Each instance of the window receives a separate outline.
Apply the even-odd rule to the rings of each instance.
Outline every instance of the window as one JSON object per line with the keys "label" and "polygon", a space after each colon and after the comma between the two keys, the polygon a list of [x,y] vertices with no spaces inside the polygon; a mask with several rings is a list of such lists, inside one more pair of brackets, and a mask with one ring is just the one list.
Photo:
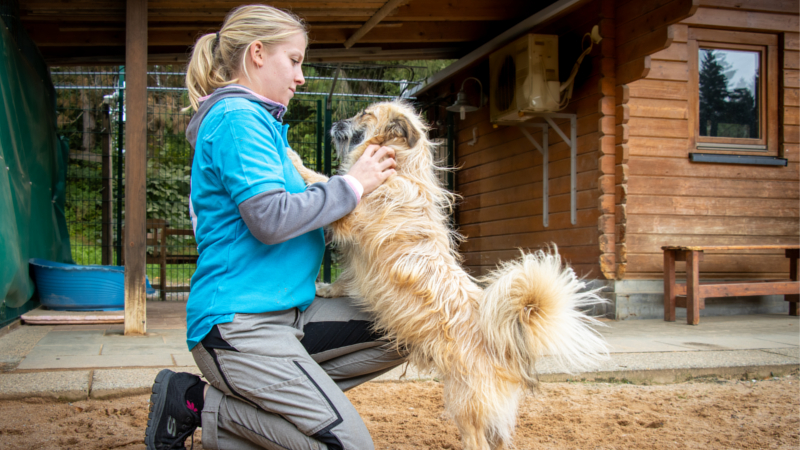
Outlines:
{"label": "window", "polygon": [[777,35],[701,29],[690,29],[689,49],[689,122],[692,147],[702,152],[747,154],[776,156],[778,147],[778,96]]}

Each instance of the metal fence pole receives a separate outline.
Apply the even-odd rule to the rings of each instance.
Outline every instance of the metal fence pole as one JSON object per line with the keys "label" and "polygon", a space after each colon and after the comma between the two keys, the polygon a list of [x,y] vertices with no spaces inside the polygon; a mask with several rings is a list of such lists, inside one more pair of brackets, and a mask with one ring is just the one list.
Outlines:
{"label": "metal fence pole", "polygon": [[102,138],[101,142],[102,166],[101,172],[102,180],[102,208],[101,241],[101,263],[104,265],[111,265],[113,257],[113,242],[112,233],[113,221],[112,212],[113,204],[112,200],[113,196],[113,177],[111,151],[112,144],[111,133],[112,133],[110,116],[109,105],[103,104],[101,109],[102,119]]}
{"label": "metal fence pole", "polygon": [[316,122],[317,126],[316,135],[316,156],[315,161],[316,171],[320,173],[323,171],[322,162],[323,143],[324,139],[323,135],[325,133],[323,121],[323,100],[316,100]]}
{"label": "metal fence pole", "polygon": [[[325,105],[324,130],[323,129],[324,139],[324,173],[330,177],[332,173],[332,155],[330,130],[332,125],[332,101],[323,100]],[[332,252],[330,246],[327,246],[325,252],[323,262],[323,281],[327,283],[331,283],[332,263]]]}
{"label": "metal fence pole", "polygon": [[122,226],[122,200],[124,195],[123,178],[123,156],[124,134],[124,89],[125,77],[124,66],[119,66],[119,74],[117,94],[117,107],[118,111],[117,124],[117,134],[116,183],[117,187],[116,192],[116,265],[122,265],[122,238],[121,234]]}

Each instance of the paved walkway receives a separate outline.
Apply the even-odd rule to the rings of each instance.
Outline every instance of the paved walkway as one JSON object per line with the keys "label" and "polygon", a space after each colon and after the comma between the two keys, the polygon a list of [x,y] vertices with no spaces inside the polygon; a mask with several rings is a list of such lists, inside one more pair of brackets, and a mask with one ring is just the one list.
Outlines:
{"label": "paved walkway", "polygon": [[[123,336],[123,325],[66,325],[44,326],[23,325],[0,337],[0,399],[40,396],[71,400],[149,393],[154,376],[163,368],[199,373],[185,343],[184,302],[148,302],[148,334],[144,336]],[[575,379],[599,380],[608,379],[661,383],[680,381],[699,376],[746,377],[754,378],[787,373],[800,368],[800,318],[781,315],[751,315],[747,316],[703,317],[699,326],[690,326],[681,321],[670,323],[659,320],[635,320],[608,323],[600,331],[611,347],[611,358],[593,371],[576,375],[561,373],[547,358],[536,364],[544,381]],[[403,370],[399,368],[382,376],[377,380],[400,380]],[[431,377],[410,368],[403,379],[421,379]]]}

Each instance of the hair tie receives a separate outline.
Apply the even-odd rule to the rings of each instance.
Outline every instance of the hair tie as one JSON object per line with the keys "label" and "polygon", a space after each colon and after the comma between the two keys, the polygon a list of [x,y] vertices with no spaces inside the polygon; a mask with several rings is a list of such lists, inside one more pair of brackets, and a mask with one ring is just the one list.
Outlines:
{"label": "hair tie", "polygon": [[214,43],[213,41],[212,49],[212,53],[216,50],[219,45],[220,37],[220,31],[216,32],[216,37]]}

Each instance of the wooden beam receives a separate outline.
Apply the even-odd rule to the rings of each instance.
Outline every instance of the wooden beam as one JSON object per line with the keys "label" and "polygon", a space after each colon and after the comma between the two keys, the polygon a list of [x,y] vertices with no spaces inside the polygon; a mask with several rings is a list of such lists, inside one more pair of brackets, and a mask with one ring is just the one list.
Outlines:
{"label": "wooden beam", "polygon": [[126,87],[125,97],[126,107],[126,137],[125,164],[126,172],[125,195],[125,282],[125,314],[124,331],[125,335],[141,335],[146,333],[146,292],[145,287],[146,265],[146,194],[147,96],[146,92],[147,78],[147,0],[127,0],[126,11],[126,59],[125,63]]}
{"label": "wooden beam", "polygon": [[399,5],[408,0],[388,0],[367,22],[345,41],[344,46],[349,49],[361,38],[371,30],[382,20],[399,6]]}
{"label": "wooden beam", "polygon": [[[541,8],[537,3],[524,0],[496,0],[489,2],[482,0],[460,0],[456,3],[450,2],[412,2],[399,6],[389,14],[395,21],[506,21],[529,16]],[[124,3],[116,1],[110,2],[34,2],[27,1],[20,14],[23,21],[48,19],[70,21],[83,20],[107,22],[116,20],[122,22],[125,18]],[[385,1],[347,2],[289,2],[270,2],[271,6],[292,11],[310,22],[317,20],[346,20],[361,19],[360,26],[385,4]],[[231,9],[242,4],[239,0],[215,2],[148,2],[148,18],[150,22],[170,17],[170,21],[189,22],[197,22],[198,19],[220,23]]]}
{"label": "wooden beam", "polygon": [[706,8],[698,8],[696,13],[683,21],[684,24],[701,26],[708,28],[723,28],[729,30],[760,31],[772,33],[783,32],[796,32],[800,26],[800,16],[789,14],[780,14],[756,12],[747,12]]}
{"label": "wooden beam", "polygon": [[[392,26],[374,28],[366,35],[358,41],[363,44],[453,42],[472,42],[497,32],[501,24],[490,22],[410,22],[402,24],[400,30]],[[64,32],[45,23],[26,24],[26,29],[39,48],[102,47],[123,46],[127,35],[121,30],[114,30],[96,31],[74,31]],[[195,31],[185,30],[148,29],[148,43],[151,48],[166,46],[190,47],[196,42],[198,33],[212,31],[208,28],[199,28]],[[314,44],[342,44],[348,39],[351,29],[346,26],[318,28],[311,26],[308,39]]]}

